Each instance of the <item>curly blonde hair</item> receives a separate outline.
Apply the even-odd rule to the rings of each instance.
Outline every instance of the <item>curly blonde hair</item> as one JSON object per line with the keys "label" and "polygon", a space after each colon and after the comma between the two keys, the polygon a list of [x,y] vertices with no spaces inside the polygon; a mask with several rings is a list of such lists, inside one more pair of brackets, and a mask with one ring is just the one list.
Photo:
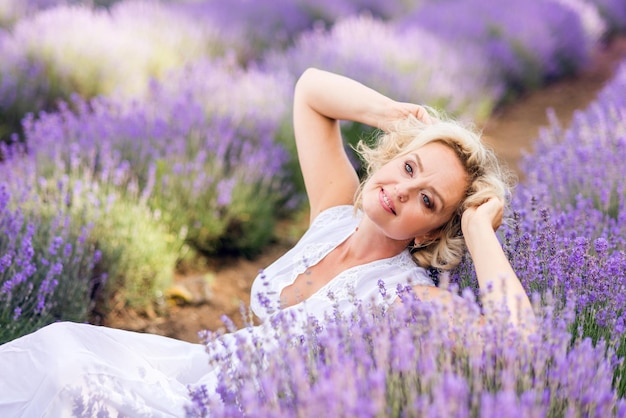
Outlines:
{"label": "curly blonde hair", "polygon": [[355,207],[362,210],[362,193],[364,185],[374,172],[393,159],[407,154],[431,142],[441,142],[454,150],[468,175],[468,182],[463,199],[458,205],[451,219],[438,229],[438,238],[411,250],[412,254],[417,264],[425,268],[435,268],[441,270],[450,270],[460,263],[466,248],[461,229],[461,216],[465,209],[478,206],[493,196],[508,201],[513,183],[513,175],[501,165],[493,151],[482,142],[480,134],[473,125],[466,124],[447,118],[444,114],[431,109],[427,109],[435,121],[431,124],[427,124],[412,116],[398,121],[386,132],[382,132],[375,140],[373,146],[369,146],[365,141],[360,141],[355,148],[365,163],[366,175],[355,195]]}

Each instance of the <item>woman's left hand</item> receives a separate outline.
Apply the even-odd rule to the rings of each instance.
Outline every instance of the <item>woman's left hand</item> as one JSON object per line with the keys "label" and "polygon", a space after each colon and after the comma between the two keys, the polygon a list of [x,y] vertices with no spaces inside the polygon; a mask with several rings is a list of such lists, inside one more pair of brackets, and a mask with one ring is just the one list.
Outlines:
{"label": "woman's left hand", "polygon": [[492,197],[480,205],[466,209],[462,215],[461,225],[464,236],[469,232],[470,226],[484,225],[486,223],[490,224],[494,231],[498,229],[502,222],[504,207],[504,202],[499,197]]}

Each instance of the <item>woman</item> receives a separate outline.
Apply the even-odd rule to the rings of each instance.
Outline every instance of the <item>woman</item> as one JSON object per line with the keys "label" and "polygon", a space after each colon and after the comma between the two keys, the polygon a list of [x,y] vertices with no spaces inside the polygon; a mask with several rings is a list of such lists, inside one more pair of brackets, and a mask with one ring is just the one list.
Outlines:
{"label": "woman", "polygon": [[[473,259],[480,287],[489,289],[483,302],[506,303],[511,323],[517,326],[524,317],[533,320],[530,302],[501,248],[494,231],[501,222],[507,186],[492,153],[486,150],[475,133],[453,122],[444,121],[415,104],[397,102],[349,78],[310,68],[297,81],[294,100],[294,127],[298,154],[310,205],[311,226],[295,247],[261,273],[253,282],[251,308],[263,322],[260,326],[221,336],[221,352],[226,362],[235,348],[235,340],[262,339],[265,349],[274,343],[267,328],[272,316],[290,312],[296,321],[312,315],[321,319],[334,308],[348,311],[354,307],[351,295],[386,306],[396,302],[394,295],[378,291],[380,280],[387,289],[412,284],[422,300],[450,303],[452,294],[435,287],[426,267],[448,270],[458,264],[466,245]],[[187,387],[203,384],[214,394],[218,370],[208,364],[204,346],[161,337],[81,324],[54,324],[0,347],[0,416],[52,416],[93,415],[103,411],[121,413],[130,416],[181,416],[188,400]],[[350,120],[376,127],[385,132],[375,149],[364,145],[357,147],[368,164],[368,178],[361,184],[345,152],[339,128],[339,120]]]}

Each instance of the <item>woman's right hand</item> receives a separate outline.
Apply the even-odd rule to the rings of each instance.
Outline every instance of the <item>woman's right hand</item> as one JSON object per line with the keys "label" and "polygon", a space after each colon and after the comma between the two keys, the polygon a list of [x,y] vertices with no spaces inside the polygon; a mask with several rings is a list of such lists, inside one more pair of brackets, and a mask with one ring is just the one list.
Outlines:
{"label": "woman's right hand", "polygon": [[432,124],[436,121],[428,112],[425,107],[412,103],[391,101],[381,113],[381,117],[375,127],[387,132],[392,128],[394,123],[399,120],[405,119],[412,116],[426,124]]}

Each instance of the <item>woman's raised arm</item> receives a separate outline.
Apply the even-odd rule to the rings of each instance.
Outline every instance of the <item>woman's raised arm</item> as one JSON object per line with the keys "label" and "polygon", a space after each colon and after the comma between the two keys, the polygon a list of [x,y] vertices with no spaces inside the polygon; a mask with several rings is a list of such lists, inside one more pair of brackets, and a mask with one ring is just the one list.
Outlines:
{"label": "woman's raised arm", "polygon": [[310,205],[310,217],[311,221],[322,211],[330,207],[345,204],[352,204],[359,182],[357,175],[346,153],[340,131],[339,120],[354,121],[384,130],[387,124],[395,120],[406,117],[411,114],[420,118],[428,118],[427,112],[420,106],[414,104],[397,102],[374,90],[352,79],[332,73],[312,68],[305,71],[296,84],[294,99],[294,129],[299,161]]}
{"label": "woman's raised arm", "polygon": [[[499,310],[505,308],[508,312],[509,323],[527,334],[534,332],[536,328],[535,317],[530,300],[527,294],[504,252],[495,232],[500,225],[502,219],[504,204],[498,197],[492,197],[481,205],[468,208],[462,215],[462,229],[464,238],[475,268],[478,283],[481,290],[483,306],[487,305]],[[456,296],[446,289],[419,285],[413,288],[422,301],[441,303],[446,306],[452,307]],[[468,320],[460,316],[454,310],[450,310],[450,323]],[[481,325],[486,318],[482,317],[479,323],[473,325]]]}
{"label": "woman's raised arm", "polygon": [[500,199],[494,197],[477,207],[468,208],[462,215],[462,229],[464,238],[475,268],[478,282],[482,292],[483,304],[492,304],[496,308],[504,307],[508,310],[510,322],[516,326],[521,325],[530,331],[534,326],[534,315],[531,303],[528,296],[505,254],[495,233],[501,222],[504,204]]}

